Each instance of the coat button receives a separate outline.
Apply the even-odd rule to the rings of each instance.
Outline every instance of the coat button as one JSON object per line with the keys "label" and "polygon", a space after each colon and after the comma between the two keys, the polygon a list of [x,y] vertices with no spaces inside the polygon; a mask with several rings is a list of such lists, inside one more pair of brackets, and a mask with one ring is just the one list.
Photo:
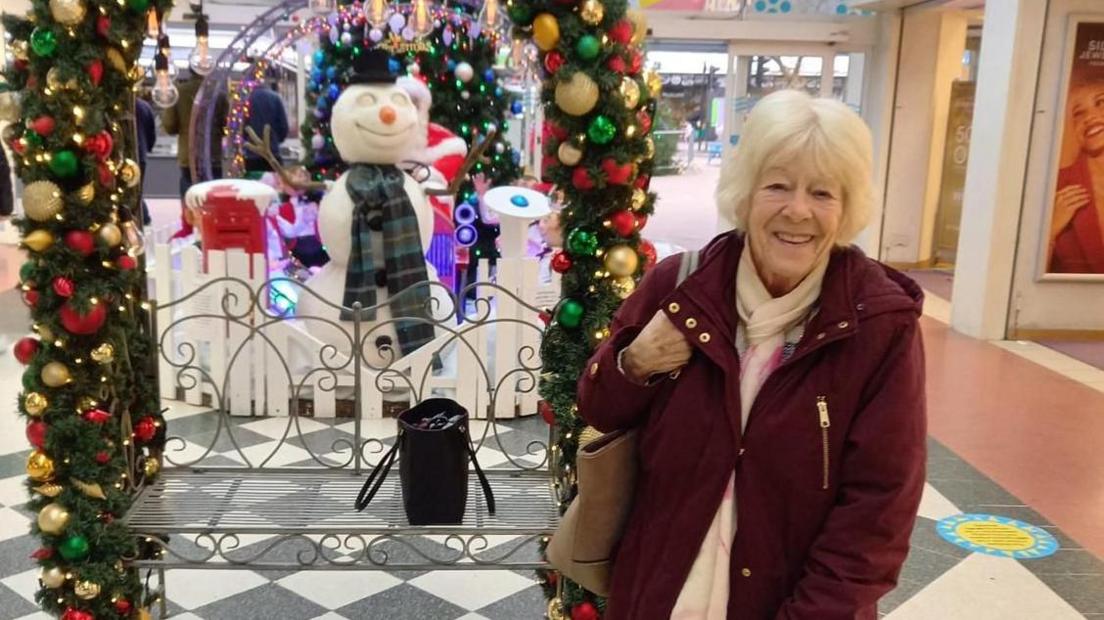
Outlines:
{"label": "coat button", "polygon": [[742,456],[741,457],[745,454],[746,450],[745,448],[740,448],[738,452],[738,456]]}
{"label": "coat button", "polygon": [[818,333],[816,337],[818,340],[822,340],[826,337],[826,333],[822,332],[820,333]]}
{"label": "coat button", "polygon": [[370,230],[377,232],[382,231],[383,227],[383,217],[379,215],[375,215],[370,218],[367,223]]}
{"label": "coat button", "polygon": [[743,568],[741,571],[742,576],[746,578],[751,576],[751,572],[749,568]]}
{"label": "coat button", "polygon": [[668,311],[672,313],[672,314],[676,314],[680,312],[680,305],[676,302],[671,302],[668,307]]}
{"label": "coat button", "polygon": [[861,311],[863,311],[865,308],[865,304],[861,303],[860,303],[856,305],[856,310]]}
{"label": "coat button", "polygon": [[697,320],[693,318],[688,318],[685,322],[686,327],[690,329],[693,329],[697,327]]}
{"label": "coat button", "polygon": [[387,286],[388,280],[388,275],[386,269],[377,269],[374,274],[374,281],[377,287],[383,288]]}
{"label": "coat button", "polygon": [[599,370],[599,364],[596,362],[591,365],[589,373],[591,377],[593,377],[597,375]]}
{"label": "coat button", "polygon": [[847,321],[840,321],[842,322],[838,323],[838,328],[841,329],[845,329],[849,326],[849,322]]}
{"label": "coat button", "polygon": [[711,335],[707,332],[699,335],[699,341],[704,344],[709,343],[711,339]]}

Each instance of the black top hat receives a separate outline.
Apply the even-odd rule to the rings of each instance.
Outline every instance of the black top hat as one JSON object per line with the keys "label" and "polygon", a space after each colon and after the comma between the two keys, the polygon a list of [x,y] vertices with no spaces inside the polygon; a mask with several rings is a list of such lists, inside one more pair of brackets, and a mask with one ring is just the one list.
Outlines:
{"label": "black top hat", "polygon": [[351,72],[347,74],[346,83],[350,84],[383,83],[396,83],[397,76],[390,71],[390,55],[380,49],[370,49],[354,57]]}

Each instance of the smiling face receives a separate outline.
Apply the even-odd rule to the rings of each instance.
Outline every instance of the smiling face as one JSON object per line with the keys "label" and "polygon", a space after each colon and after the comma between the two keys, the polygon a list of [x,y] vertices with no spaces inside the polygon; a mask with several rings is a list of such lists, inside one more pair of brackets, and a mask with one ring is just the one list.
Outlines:
{"label": "smiling face", "polygon": [[817,172],[811,165],[799,161],[770,167],[763,172],[752,195],[747,224],[747,232],[753,258],[763,283],[774,297],[783,295],[798,285],[828,253],[837,239],[843,214],[843,189],[841,184],[826,175]]}
{"label": "smiling face", "polygon": [[1070,111],[1073,129],[1081,145],[1083,151],[1094,157],[1104,153],[1104,83],[1081,86],[1073,91],[1070,98]]}
{"label": "smiling face", "polygon": [[392,164],[403,160],[418,136],[418,112],[409,95],[401,88],[392,84],[354,84],[346,88],[334,105],[331,120],[331,127],[335,146],[345,162],[354,163]]}

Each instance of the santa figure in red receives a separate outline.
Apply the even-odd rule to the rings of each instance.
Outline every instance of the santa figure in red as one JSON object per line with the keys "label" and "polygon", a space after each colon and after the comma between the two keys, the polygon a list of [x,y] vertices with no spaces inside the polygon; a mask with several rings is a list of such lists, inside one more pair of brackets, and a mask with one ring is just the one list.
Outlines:
{"label": "santa figure in red", "polygon": [[[430,121],[429,115],[432,99],[429,89],[421,80],[414,77],[407,77],[399,79],[399,84],[411,97],[418,110],[420,124],[424,129],[423,137],[411,150],[410,159],[426,166],[426,172],[415,171],[414,175],[426,188],[444,188],[456,177],[468,151],[468,145],[464,140],[446,128]],[[428,253],[429,260],[437,267],[439,280],[452,289],[456,276],[453,210],[456,200],[451,196],[428,196],[434,211],[434,234]]]}

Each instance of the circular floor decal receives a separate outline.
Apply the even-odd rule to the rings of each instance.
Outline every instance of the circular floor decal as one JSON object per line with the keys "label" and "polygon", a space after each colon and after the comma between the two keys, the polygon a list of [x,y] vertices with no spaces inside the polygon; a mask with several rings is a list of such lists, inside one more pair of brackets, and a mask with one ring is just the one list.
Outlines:
{"label": "circular floor decal", "polygon": [[1021,559],[1035,559],[1050,556],[1058,550],[1058,543],[1052,535],[1041,528],[1013,519],[993,515],[979,514],[963,514],[946,518],[938,522],[937,527],[939,533],[945,540],[968,550],[994,556]]}

